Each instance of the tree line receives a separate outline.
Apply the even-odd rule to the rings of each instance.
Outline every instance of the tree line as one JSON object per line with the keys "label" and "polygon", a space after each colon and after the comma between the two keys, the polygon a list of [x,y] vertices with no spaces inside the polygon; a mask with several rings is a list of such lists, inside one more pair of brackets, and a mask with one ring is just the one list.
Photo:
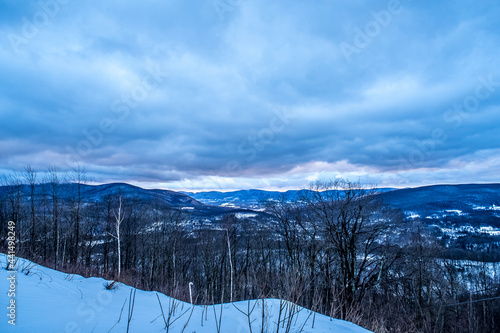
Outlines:
{"label": "tree line", "polygon": [[496,332],[500,326],[500,267],[494,263],[446,259],[441,246],[417,223],[405,220],[403,214],[378,202],[376,191],[346,180],[315,183],[299,197],[292,200],[284,195],[279,200],[262,200],[265,211],[254,218],[239,218],[233,214],[214,217],[200,217],[181,209],[170,207],[157,200],[146,201],[120,192],[107,195],[101,200],[90,200],[86,195],[86,185],[92,182],[82,167],[67,174],[53,167],[40,173],[28,165],[22,172],[3,177],[0,195],[0,226],[4,253],[8,221],[15,221],[18,256],[66,272],[115,280],[147,290],[156,290],[186,301],[190,301],[189,286],[192,282],[193,300],[196,304],[216,304],[233,301],[264,298],[282,298],[335,318],[345,319],[377,332]]}

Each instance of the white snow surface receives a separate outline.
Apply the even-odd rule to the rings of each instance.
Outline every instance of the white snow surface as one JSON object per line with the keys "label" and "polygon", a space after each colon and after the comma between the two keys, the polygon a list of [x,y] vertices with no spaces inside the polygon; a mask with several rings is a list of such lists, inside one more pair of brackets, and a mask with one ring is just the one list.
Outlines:
{"label": "white snow surface", "polygon": [[[170,320],[169,332],[181,332],[190,333],[197,332],[216,333],[220,314],[220,332],[250,332],[247,313],[253,308],[250,317],[253,332],[261,332],[262,320],[262,306],[264,302],[264,332],[276,332],[278,317],[281,322],[279,332],[285,332],[287,319],[291,309],[295,313],[291,321],[291,332],[317,333],[324,332],[349,333],[365,333],[369,331],[349,322],[322,315],[288,302],[272,299],[245,301],[212,306],[192,305],[169,297],[163,294],[135,289],[136,293],[131,319],[128,323],[129,304],[133,288],[122,283],[115,290],[106,290],[105,285],[110,282],[101,278],[87,278],[77,275],[67,274],[34,264],[24,259],[18,259],[16,266],[17,274],[7,270],[7,255],[0,253],[0,304],[3,313],[0,317],[0,332],[35,332],[39,333],[70,332],[94,333],[107,332],[127,332],[127,323],[130,333],[165,332],[165,322],[163,318],[158,297],[161,302],[167,323],[169,310],[176,306],[176,310]],[[8,295],[10,286],[8,278],[14,274],[16,279],[15,290],[15,326],[9,324],[8,307],[12,298]],[[285,308],[279,317],[280,305]],[[194,295],[197,287],[193,286]]]}

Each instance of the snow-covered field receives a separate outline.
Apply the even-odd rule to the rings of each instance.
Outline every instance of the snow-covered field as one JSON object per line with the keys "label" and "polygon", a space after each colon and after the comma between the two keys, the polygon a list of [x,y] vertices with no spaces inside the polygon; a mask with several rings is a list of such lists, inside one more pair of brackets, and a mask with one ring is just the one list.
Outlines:
{"label": "snow-covered field", "polygon": [[[94,333],[107,332],[166,332],[179,332],[191,333],[210,332],[260,332],[263,324],[265,332],[310,332],[363,333],[368,331],[349,322],[333,319],[287,302],[276,299],[245,301],[212,306],[192,306],[188,303],[179,301],[160,293],[138,290],[126,285],[120,285],[115,289],[109,290],[104,287],[110,282],[100,278],[84,278],[78,275],[70,275],[37,265],[20,258],[16,265],[17,273],[7,270],[7,256],[0,253],[0,305],[4,312],[0,319],[0,332],[35,332],[39,333],[70,332]],[[15,326],[8,322],[13,320],[15,314]],[[14,308],[10,303],[15,299]],[[277,331],[278,322],[280,327]]]}

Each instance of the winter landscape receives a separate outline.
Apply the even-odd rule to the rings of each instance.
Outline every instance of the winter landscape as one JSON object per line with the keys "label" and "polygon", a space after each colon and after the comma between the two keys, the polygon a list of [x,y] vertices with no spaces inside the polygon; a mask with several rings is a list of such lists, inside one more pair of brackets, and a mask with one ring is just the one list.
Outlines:
{"label": "winter landscape", "polygon": [[65,0],[0,1],[0,294],[0,332],[149,333],[239,333],[362,333],[500,332],[500,46],[500,5],[497,0],[462,1],[361,0],[357,1],[165,0],[84,2]]}

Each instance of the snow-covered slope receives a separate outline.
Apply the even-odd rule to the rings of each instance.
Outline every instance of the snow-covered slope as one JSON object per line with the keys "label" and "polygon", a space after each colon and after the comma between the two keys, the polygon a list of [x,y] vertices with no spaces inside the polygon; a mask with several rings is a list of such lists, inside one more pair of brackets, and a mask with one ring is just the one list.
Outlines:
{"label": "snow-covered slope", "polygon": [[[287,325],[291,325],[289,332],[315,332],[357,333],[370,332],[349,322],[330,318],[313,312],[290,303],[274,299],[239,302],[213,306],[192,306],[188,303],[178,301],[163,294],[138,290],[126,285],[119,285],[115,290],[108,290],[104,287],[109,281],[99,278],[86,278],[76,275],[70,275],[40,266],[23,259],[17,260],[17,274],[7,270],[7,256],[0,253],[0,305],[3,313],[0,317],[0,332],[35,332],[39,333],[70,332],[126,332],[129,325],[129,332],[165,332],[165,322],[169,323],[169,332],[201,332],[214,333],[220,326],[220,332],[250,332],[249,321],[253,332],[261,332],[261,326],[264,321],[265,332],[276,332],[278,320],[283,327],[278,332],[285,332]],[[15,292],[15,326],[9,324],[8,307],[12,298],[9,295],[10,284],[8,278],[13,275],[16,279]]]}

